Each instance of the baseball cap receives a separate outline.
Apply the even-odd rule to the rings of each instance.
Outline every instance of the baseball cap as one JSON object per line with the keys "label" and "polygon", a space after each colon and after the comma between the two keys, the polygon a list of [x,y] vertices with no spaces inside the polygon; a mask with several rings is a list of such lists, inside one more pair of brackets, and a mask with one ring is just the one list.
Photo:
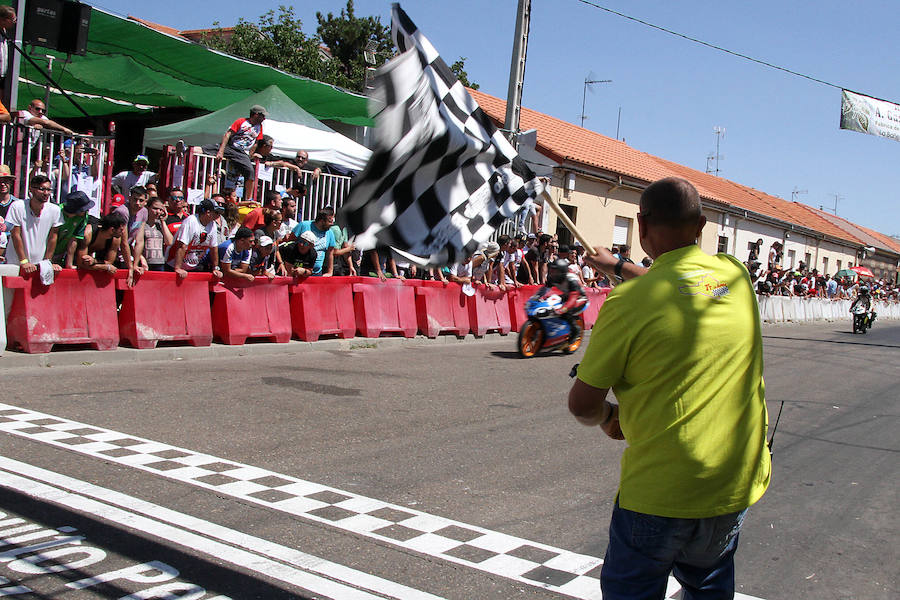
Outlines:
{"label": "baseball cap", "polygon": [[82,191],[72,191],[66,195],[65,203],[63,209],[67,214],[76,214],[87,211],[96,204]]}
{"label": "baseball cap", "polygon": [[497,242],[488,242],[484,248],[484,252],[487,257],[491,258],[499,253],[500,247]]}
{"label": "baseball cap", "polygon": [[264,235],[259,237],[258,242],[259,247],[263,247],[271,245],[274,243],[271,237]]}
{"label": "baseball cap", "polygon": [[4,164],[0,164],[0,178],[9,178],[14,179],[15,177],[11,172],[10,167]]}
{"label": "baseball cap", "polygon": [[317,239],[314,233],[310,231],[305,231],[300,235],[300,239],[301,239],[313,245],[316,243]]}
{"label": "baseball cap", "polygon": [[115,194],[112,199],[111,204],[112,207],[117,207],[123,205],[125,202],[125,196],[121,194]]}
{"label": "baseball cap", "polygon": [[143,162],[149,165],[149,160],[146,155],[140,154],[138,155],[137,155],[133,161],[134,162]]}
{"label": "baseball cap", "polygon": [[202,213],[207,212],[211,210],[222,213],[224,210],[221,206],[209,199],[203,199],[199,204],[197,208],[197,213]]}
{"label": "baseball cap", "polygon": [[532,240],[537,238],[536,234],[534,233],[530,233],[528,234],[527,235],[527,239]]}
{"label": "baseball cap", "polygon": [[251,106],[249,111],[251,114],[256,113],[262,114],[263,116],[267,116],[267,110],[262,106],[257,104]]}

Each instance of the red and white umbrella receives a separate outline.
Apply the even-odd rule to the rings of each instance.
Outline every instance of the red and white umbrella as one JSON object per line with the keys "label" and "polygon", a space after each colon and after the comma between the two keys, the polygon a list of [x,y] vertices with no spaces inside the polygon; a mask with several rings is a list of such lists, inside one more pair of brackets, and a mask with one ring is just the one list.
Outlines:
{"label": "red and white umbrella", "polygon": [[874,280],[874,275],[871,270],[865,267],[861,266],[856,266],[849,269],[855,272],[860,276],[864,277],[873,278]]}

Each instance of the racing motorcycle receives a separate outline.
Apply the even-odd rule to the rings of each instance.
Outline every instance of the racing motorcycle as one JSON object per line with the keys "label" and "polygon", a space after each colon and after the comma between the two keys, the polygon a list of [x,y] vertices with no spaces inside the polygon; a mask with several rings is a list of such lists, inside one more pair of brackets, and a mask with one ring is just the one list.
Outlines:
{"label": "racing motorcycle", "polygon": [[528,318],[520,330],[518,338],[517,348],[521,357],[530,358],[536,355],[542,350],[550,350],[562,349],[563,353],[570,354],[576,351],[582,345],[585,325],[581,314],[588,305],[587,303],[577,309],[578,314],[575,319],[579,329],[577,336],[571,339],[572,329],[569,323],[563,318],[556,314],[555,309],[562,305],[563,301],[558,293],[550,294],[542,299],[539,292],[525,303],[525,313]]}
{"label": "racing motorcycle", "polygon": [[853,332],[854,334],[858,332],[865,334],[867,328],[871,328],[876,315],[873,311],[869,311],[860,303],[855,306],[851,311],[853,318]]}

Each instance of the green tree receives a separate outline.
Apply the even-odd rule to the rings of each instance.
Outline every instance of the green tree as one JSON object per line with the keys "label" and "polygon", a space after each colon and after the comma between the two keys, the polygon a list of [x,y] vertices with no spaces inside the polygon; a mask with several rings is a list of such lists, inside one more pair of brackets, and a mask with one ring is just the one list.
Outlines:
{"label": "green tree", "polygon": [[241,18],[229,37],[217,21],[213,24],[215,29],[203,36],[201,42],[212,48],[299,75],[345,87],[353,87],[353,81],[346,77],[339,63],[324,56],[320,49],[321,40],[316,36],[308,36],[303,33],[301,20],[296,17],[293,8],[281,5],[277,11],[271,10],[262,15],[255,24]]}
{"label": "green tree", "polygon": [[457,77],[462,84],[474,90],[478,90],[480,86],[476,83],[469,80],[467,72],[465,70],[465,65],[466,57],[460,57],[457,61],[450,65],[450,69]]}
{"label": "green tree", "polygon": [[374,47],[376,66],[383,64],[394,53],[389,27],[382,25],[378,17],[359,17],[355,15],[353,0],[347,0],[347,4],[338,17],[329,12],[326,17],[320,11],[316,13],[318,23],[317,32],[319,39],[328,49],[331,55],[338,64],[340,70],[350,83],[348,87],[357,90],[363,90],[367,65],[364,58],[364,50],[371,42]]}

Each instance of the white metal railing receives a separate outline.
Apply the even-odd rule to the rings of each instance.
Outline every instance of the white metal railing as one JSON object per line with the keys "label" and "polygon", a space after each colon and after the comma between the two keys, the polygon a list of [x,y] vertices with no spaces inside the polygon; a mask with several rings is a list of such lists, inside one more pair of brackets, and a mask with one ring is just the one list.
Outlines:
{"label": "white metal railing", "polygon": [[0,164],[8,165],[15,178],[12,194],[16,197],[25,198],[28,194],[28,182],[34,174],[43,173],[49,177],[53,186],[52,201],[62,203],[66,194],[75,188],[83,191],[96,202],[91,212],[99,215],[112,170],[112,151],[114,142],[112,136],[78,135],[70,136],[58,131],[27,126],[20,123],[8,123],[0,125]]}
{"label": "white metal railing", "polygon": [[[161,179],[167,187],[176,186],[182,187],[189,202],[195,203],[215,192],[223,192],[226,181],[227,161],[220,161],[213,155],[203,153],[199,147],[188,148],[179,153],[174,146],[166,146],[163,155]],[[299,180],[307,186],[307,193],[301,200],[297,208],[298,219],[314,219],[317,210],[328,205],[338,210],[349,195],[351,187],[351,178],[347,176],[323,173],[315,177],[313,171],[301,170]],[[294,170],[284,167],[277,167],[272,170],[271,181],[258,178],[250,183],[251,189],[246,198],[261,201],[264,194],[271,189],[286,188],[290,186],[296,176]]]}

